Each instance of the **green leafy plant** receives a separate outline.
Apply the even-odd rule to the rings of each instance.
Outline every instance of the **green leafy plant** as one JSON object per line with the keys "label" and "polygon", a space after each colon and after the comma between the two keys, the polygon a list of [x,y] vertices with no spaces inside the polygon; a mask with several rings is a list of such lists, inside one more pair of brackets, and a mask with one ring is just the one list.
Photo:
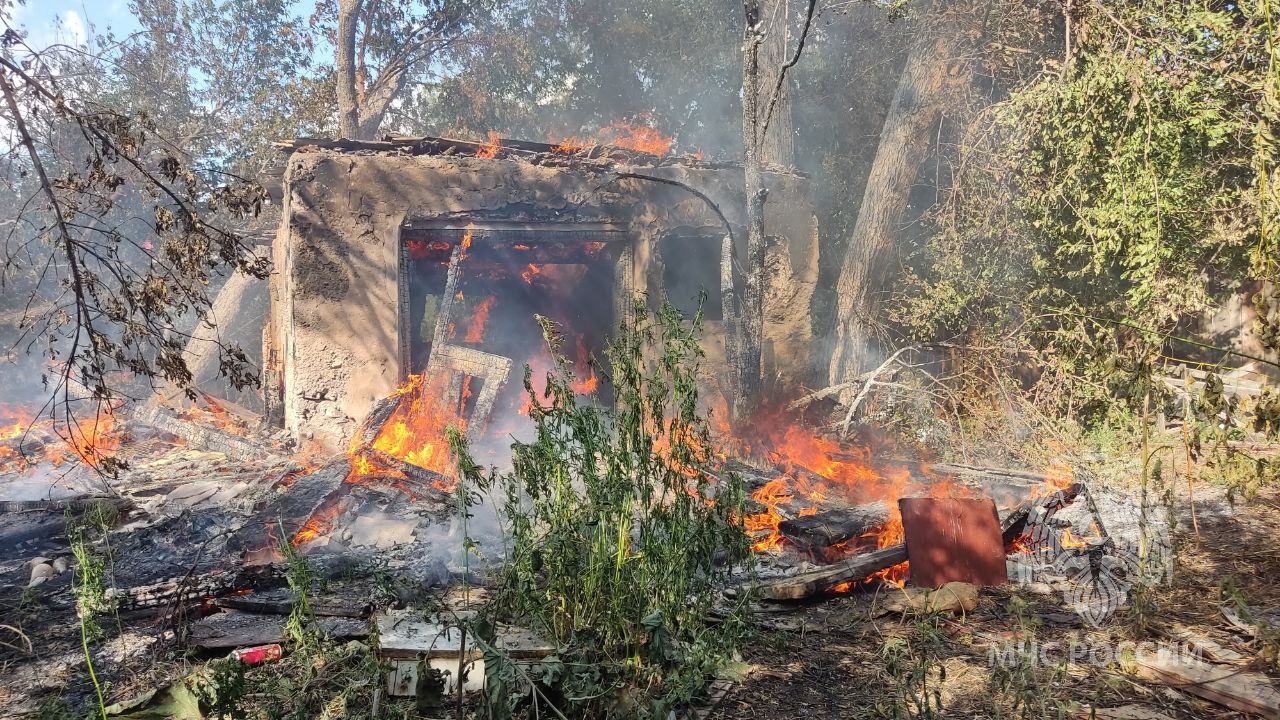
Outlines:
{"label": "green leafy plant", "polygon": [[193,693],[204,715],[214,719],[239,720],[246,717],[242,704],[247,690],[245,665],[238,660],[231,658],[221,658],[209,661],[190,681]]}
{"label": "green leafy plant", "polygon": [[941,613],[920,611],[915,616],[905,636],[890,636],[885,639],[880,654],[892,693],[878,701],[876,709],[882,717],[894,719],[931,720],[944,717],[941,686],[946,677],[946,671],[940,657],[945,644]]}
{"label": "green leafy plant", "polygon": [[[750,558],[747,540],[740,525],[744,496],[740,479],[717,469],[707,424],[698,407],[697,372],[702,352],[696,339],[701,315],[688,324],[669,304],[652,315],[639,300],[605,355],[614,397],[612,407],[582,400],[571,388],[571,363],[560,354],[561,340],[553,322],[539,318],[556,366],[547,374],[545,392],[538,393],[526,366],[524,384],[530,397],[537,438],[513,445],[513,472],[485,476],[470,457],[460,435],[453,435],[464,483],[497,489],[503,496],[502,518],[510,543],[491,615],[530,626],[554,641],[559,650],[531,674],[486,653],[487,713],[503,718],[525,705],[573,717],[658,716],[699,694],[713,671],[729,658],[745,627],[740,607],[714,626],[705,619],[732,567]],[[482,647],[493,646],[483,623],[474,631]]]}
{"label": "green leafy plant", "polygon": [[[314,615],[310,603],[310,595],[316,583],[317,577],[306,558],[297,552],[289,542],[283,540],[279,545],[286,564],[285,577],[292,596],[292,606],[285,624],[285,633],[297,646],[314,645],[316,638],[314,627]],[[286,537],[281,526],[281,536]]]}
{"label": "green leafy plant", "polygon": [[[1005,655],[1006,662],[994,662],[991,671],[991,685],[994,692],[991,712],[997,719],[1038,720],[1045,718],[1057,718],[1064,720],[1069,716],[1067,704],[1055,699],[1049,691],[1055,681],[1066,672],[1063,666],[1048,668],[1042,666],[1035,655],[1036,633],[1040,622],[1023,596],[1014,593],[1010,598],[1007,608],[1013,623],[1012,635],[1018,639],[1018,647]],[[1030,653],[1025,648],[1033,648]]]}
{"label": "green leafy plant", "polygon": [[95,503],[80,514],[68,513],[66,519],[68,537],[75,562],[72,590],[76,600],[76,612],[81,631],[82,649],[90,679],[95,689],[98,713],[105,719],[105,698],[93,664],[90,644],[101,638],[103,630],[99,619],[115,610],[115,604],[107,595],[107,581],[109,556],[98,549],[95,542],[106,534],[115,523],[118,511],[111,503]]}

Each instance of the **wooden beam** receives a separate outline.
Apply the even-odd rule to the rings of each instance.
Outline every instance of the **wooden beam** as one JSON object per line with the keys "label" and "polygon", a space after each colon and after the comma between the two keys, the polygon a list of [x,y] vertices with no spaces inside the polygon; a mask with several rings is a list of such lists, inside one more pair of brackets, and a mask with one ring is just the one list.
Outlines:
{"label": "wooden beam", "polygon": [[905,544],[898,544],[871,552],[857,555],[846,560],[811,571],[766,582],[756,587],[757,595],[765,600],[793,600],[806,598],[826,591],[841,583],[861,581],[872,574],[907,560],[907,550]]}

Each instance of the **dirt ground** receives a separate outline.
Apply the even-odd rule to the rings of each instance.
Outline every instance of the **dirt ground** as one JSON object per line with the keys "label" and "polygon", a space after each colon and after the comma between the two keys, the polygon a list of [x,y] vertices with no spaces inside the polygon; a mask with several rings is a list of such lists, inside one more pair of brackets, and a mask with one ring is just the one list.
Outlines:
{"label": "dirt ground", "polygon": [[[1263,648],[1232,628],[1219,609],[1230,600],[1220,585],[1228,580],[1253,609],[1280,609],[1280,493],[1273,490],[1232,508],[1221,490],[1198,489],[1198,534],[1191,528],[1189,508],[1183,503],[1176,543],[1179,551],[1174,583],[1155,592],[1146,630],[1137,629],[1134,609],[1122,609],[1100,628],[1087,624],[1068,607],[1059,593],[1036,593],[1019,586],[983,590],[976,611],[939,620],[936,648],[913,654],[930,658],[930,683],[940,691],[944,718],[1090,717],[1087,707],[1102,709],[1130,706],[1178,719],[1250,717],[1200,699],[1186,691],[1136,679],[1110,652],[1124,641],[1167,641],[1179,625],[1249,658],[1251,667],[1280,679],[1275,659],[1268,668],[1258,657]],[[911,639],[920,647],[918,625],[927,619],[892,613],[876,616],[891,589],[822,601],[764,617],[764,623],[775,625],[743,649],[748,675],[721,697],[708,716],[717,720],[743,719],[915,717],[893,712],[896,692],[919,667],[900,667],[896,677],[889,669],[894,639]],[[1049,648],[1042,663],[1023,680],[1003,685],[991,657],[1019,636]],[[1072,641],[1081,645],[1079,662],[1065,662]],[[1015,708],[1016,697],[1033,698],[1032,707]],[[1019,613],[1016,597],[1027,604]]]}
{"label": "dirt ground", "polygon": [[[1272,490],[1232,508],[1220,489],[1198,489],[1196,535],[1184,496],[1176,540],[1178,560],[1173,584],[1156,590],[1146,613],[1123,608],[1099,628],[1085,622],[1051,589],[1026,585],[982,590],[977,608],[965,615],[905,616],[881,608],[894,589],[882,589],[822,600],[757,615],[762,629],[742,650],[745,671],[702,716],[719,720],[811,717],[866,718],[919,717],[905,712],[912,677],[928,679],[927,695],[941,701],[942,711],[933,718],[1090,717],[1086,706],[1102,709],[1129,706],[1175,719],[1247,717],[1182,690],[1137,679],[1110,652],[1126,641],[1168,641],[1179,627],[1244,657],[1248,667],[1280,680],[1276,659],[1263,662],[1264,643],[1248,638],[1226,620],[1220,608],[1242,599],[1254,610],[1280,609],[1280,491]],[[2,623],[22,628],[40,662],[13,646],[23,641],[5,635],[9,648],[0,648],[0,717],[20,717],[58,695],[86,698],[92,691],[85,672],[78,628],[72,607],[31,604],[26,594],[5,593]],[[165,647],[165,623],[151,617],[122,617],[124,635],[105,642],[95,654],[108,696],[117,698],[160,685],[191,667]],[[1019,641],[1047,649],[1043,664],[992,662]],[[1088,652],[1067,663],[1072,642]],[[1136,627],[1138,617],[1147,618],[1147,628]]]}

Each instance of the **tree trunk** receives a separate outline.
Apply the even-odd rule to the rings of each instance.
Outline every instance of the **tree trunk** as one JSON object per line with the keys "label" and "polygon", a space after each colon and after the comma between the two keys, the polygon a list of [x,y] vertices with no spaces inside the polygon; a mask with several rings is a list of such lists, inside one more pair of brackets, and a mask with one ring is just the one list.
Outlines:
{"label": "tree trunk", "polygon": [[770,98],[777,83],[779,74],[787,60],[789,29],[789,0],[766,0],[762,9],[761,23],[764,34],[760,49],[757,97],[759,102],[758,111],[767,115],[768,119],[761,118],[759,122],[768,124],[761,130],[759,141],[759,159],[763,167],[792,171],[794,167],[794,132],[789,79],[783,82],[775,102]]}
{"label": "tree trunk", "polygon": [[732,422],[741,422],[748,417],[760,383],[763,315],[763,280],[765,249],[763,207],[767,192],[763,185],[760,154],[761,142],[759,135],[761,100],[760,54],[763,27],[759,0],[744,0],[746,19],[743,56],[743,122],[745,191],[747,200],[746,276],[739,315],[733,320],[734,328],[726,343],[726,354],[734,376],[729,407]]}
{"label": "tree trunk", "polygon": [[350,139],[367,139],[372,137],[373,133],[366,133],[360,122],[360,106],[355,63],[355,37],[361,6],[361,0],[338,0],[338,25],[337,29],[335,67],[336,95],[339,120],[339,136]]}
{"label": "tree trunk", "polygon": [[879,314],[881,283],[889,279],[894,246],[912,186],[931,142],[931,133],[948,101],[971,80],[973,68],[959,59],[965,38],[964,24],[959,21],[977,0],[935,0],[902,72],[882,132],[838,281],[835,334],[828,378],[831,384],[851,381],[874,364],[879,351],[872,330]]}

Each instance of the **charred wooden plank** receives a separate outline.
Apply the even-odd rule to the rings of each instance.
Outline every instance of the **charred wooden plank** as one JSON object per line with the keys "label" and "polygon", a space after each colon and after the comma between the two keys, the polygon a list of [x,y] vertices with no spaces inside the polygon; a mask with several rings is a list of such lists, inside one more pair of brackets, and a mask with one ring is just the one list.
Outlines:
{"label": "charred wooden plank", "polygon": [[227,570],[217,570],[199,575],[174,578],[154,583],[132,587],[109,588],[106,597],[121,610],[132,610],[172,606],[184,600],[202,602],[205,598],[216,597],[248,588],[264,588],[284,585],[285,576],[277,566],[264,565]]}
{"label": "charred wooden plank", "polygon": [[890,514],[889,508],[881,502],[845,508],[835,509],[783,521],[779,526],[780,532],[790,540],[804,548],[823,549],[840,544],[882,526],[889,520]]}
{"label": "charred wooden plank", "polygon": [[439,501],[445,500],[451,493],[441,488],[450,486],[453,482],[451,478],[441,473],[424,468],[371,447],[362,451],[371,463],[391,469],[402,474],[414,484],[421,491],[432,499]]}
{"label": "charred wooden plank", "polygon": [[758,597],[768,600],[794,600],[806,598],[827,591],[840,583],[861,581],[874,573],[901,563],[908,558],[906,544],[899,544],[855,556],[846,560],[811,571],[770,581],[756,586]]}
{"label": "charred wooden plank", "polygon": [[51,511],[58,512],[70,511],[75,512],[93,509],[106,505],[114,506],[117,511],[122,511],[132,506],[132,501],[124,498],[109,496],[87,496],[73,498],[49,500],[14,500],[0,501],[0,513],[11,512]]}
{"label": "charred wooden plank", "polygon": [[399,405],[402,396],[398,392],[377,401],[356,430],[354,445],[358,447],[370,447],[376,439],[383,426],[390,418]]}
{"label": "charred wooden plank", "polygon": [[[294,607],[295,597],[291,590],[282,587],[256,591],[246,594],[233,594],[215,598],[213,604],[221,608],[266,615],[289,615]],[[348,590],[335,592],[321,592],[307,598],[312,614],[320,616],[363,618],[369,615],[372,609],[372,604],[367,592]]]}
{"label": "charred wooden plank", "polygon": [[[228,540],[227,547],[233,553],[259,549],[273,542],[286,541],[296,533],[326,500],[339,490],[350,472],[350,462],[345,456],[340,456],[314,472],[296,480],[282,493],[269,501],[266,506],[251,516]],[[280,537],[280,528],[284,530],[284,536]]]}
{"label": "charred wooden plank", "polygon": [[[281,642],[285,638],[284,628],[286,617],[279,615],[258,615],[246,613],[217,613],[197,621],[191,625],[188,641],[194,647],[206,650],[224,650],[237,647]],[[331,639],[346,639],[366,636],[370,631],[368,623],[363,620],[343,617],[320,617],[315,620],[314,627]]]}
{"label": "charred wooden plank", "polygon": [[138,406],[133,413],[133,420],[156,430],[185,439],[192,447],[218,452],[241,459],[255,459],[275,453],[269,445],[236,436],[219,429],[186,420],[162,407]]}
{"label": "charred wooden plank", "polygon": [[1007,545],[1024,533],[1026,524],[1032,513],[1038,508],[1049,509],[1055,506],[1059,508],[1071,504],[1085,489],[1082,483],[1072,483],[1071,485],[1049,495],[1028,498],[1011,509],[1001,520],[1001,529],[1002,541]]}

